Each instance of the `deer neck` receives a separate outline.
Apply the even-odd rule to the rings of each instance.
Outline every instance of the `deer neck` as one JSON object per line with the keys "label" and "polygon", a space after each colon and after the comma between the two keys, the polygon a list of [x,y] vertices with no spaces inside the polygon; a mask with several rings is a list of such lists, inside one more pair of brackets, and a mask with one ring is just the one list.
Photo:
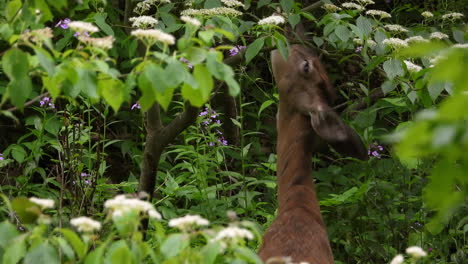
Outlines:
{"label": "deer neck", "polygon": [[304,204],[310,204],[315,207],[318,206],[312,175],[312,166],[311,161],[312,151],[314,147],[314,133],[312,130],[309,117],[303,115],[299,113],[288,113],[280,108],[277,124],[278,132],[277,155],[278,155],[277,164],[278,190],[279,211],[287,210],[288,204],[299,202],[298,200],[304,201]]}

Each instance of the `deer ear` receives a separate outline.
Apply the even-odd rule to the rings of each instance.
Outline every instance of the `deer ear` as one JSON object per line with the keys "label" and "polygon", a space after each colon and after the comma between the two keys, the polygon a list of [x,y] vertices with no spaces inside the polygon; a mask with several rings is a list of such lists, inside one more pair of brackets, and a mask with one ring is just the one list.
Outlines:
{"label": "deer ear", "polygon": [[336,150],[343,155],[352,157],[364,160],[368,160],[366,149],[359,136],[353,129],[346,125],[334,111],[315,111],[309,113],[312,127],[317,134],[319,136],[328,143]]}

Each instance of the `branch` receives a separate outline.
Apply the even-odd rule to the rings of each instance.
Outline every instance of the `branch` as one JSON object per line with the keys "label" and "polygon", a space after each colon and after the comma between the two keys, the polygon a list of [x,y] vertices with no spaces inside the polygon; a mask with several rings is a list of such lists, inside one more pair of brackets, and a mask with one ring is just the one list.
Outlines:
{"label": "branch", "polygon": [[[34,98],[27,102],[23,105],[23,108],[33,104],[34,103],[40,100],[42,97],[50,95],[49,94],[49,92],[46,92]],[[12,112],[17,110],[20,108],[16,107],[11,107],[11,108],[4,110],[7,111]]]}
{"label": "branch", "polygon": [[199,108],[191,105],[188,101],[185,105],[185,110],[179,115],[174,119],[162,130],[161,135],[162,144],[166,146],[174,140],[176,136],[181,133],[195,121],[198,113]]}
{"label": "branch", "polygon": [[307,12],[321,7],[324,3],[322,1],[319,1],[315,2],[315,3],[305,7],[302,9],[300,10],[303,12]]}

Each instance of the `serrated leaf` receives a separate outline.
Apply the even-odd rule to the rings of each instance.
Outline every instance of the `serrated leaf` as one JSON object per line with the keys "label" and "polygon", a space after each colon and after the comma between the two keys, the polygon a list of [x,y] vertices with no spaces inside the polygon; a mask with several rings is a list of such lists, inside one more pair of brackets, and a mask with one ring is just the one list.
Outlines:
{"label": "serrated leaf", "polygon": [[351,33],[350,31],[346,26],[342,25],[338,25],[335,29],[335,34],[344,42],[349,41],[347,40],[351,37]]}
{"label": "serrated leaf", "polygon": [[429,94],[433,102],[435,102],[441,93],[445,88],[445,83],[443,82],[438,81],[436,82],[429,83],[428,88],[427,86]]}
{"label": "serrated leaf", "polygon": [[24,264],[35,264],[40,263],[55,264],[59,264],[60,262],[59,256],[57,250],[51,245],[46,241],[45,241],[33,248],[27,253],[24,259]]}
{"label": "serrated leaf", "polygon": [[44,49],[39,47],[35,47],[34,50],[41,66],[46,70],[49,75],[49,76],[53,76],[53,75],[55,72],[55,63],[51,55]]}
{"label": "serrated leaf", "polygon": [[301,18],[299,14],[292,14],[288,16],[288,20],[290,24],[293,28],[300,22],[300,18]]}
{"label": "serrated leaf", "polygon": [[77,71],[79,79],[75,85],[75,89],[83,93],[91,100],[95,102],[99,100],[99,97],[97,87],[97,82],[96,73],[93,71],[86,69],[82,68],[78,68]]}
{"label": "serrated leaf", "polygon": [[117,79],[113,79],[109,76],[106,76],[98,80],[98,88],[99,92],[107,103],[112,107],[116,113],[123,102],[125,97],[125,87],[122,81]]}
{"label": "serrated leaf", "polygon": [[100,13],[96,13],[93,18],[94,18],[96,25],[104,31],[107,35],[114,36],[114,32],[111,26],[108,25],[105,21],[105,20],[107,17],[107,13],[102,13],[98,12]]}
{"label": "serrated leaf", "polygon": [[389,93],[395,89],[397,85],[396,81],[388,80],[386,81],[382,84],[381,88],[384,94],[385,95]]}
{"label": "serrated leaf", "polygon": [[404,71],[400,60],[392,58],[383,63],[383,68],[387,76],[390,80],[394,79],[397,76],[402,76],[404,75]]}
{"label": "serrated leaf", "polygon": [[356,25],[360,30],[365,37],[367,37],[371,34],[372,30],[372,25],[370,21],[366,18],[362,16],[360,16],[356,21]]}
{"label": "serrated leaf", "polygon": [[264,45],[265,38],[263,37],[257,39],[247,47],[245,54],[246,61],[247,65],[260,51]]}
{"label": "serrated leaf", "polygon": [[280,3],[282,8],[284,12],[289,13],[294,5],[294,1],[292,0],[280,0]]}
{"label": "serrated leaf", "polygon": [[26,254],[27,250],[26,245],[26,241],[27,235],[24,234],[19,236],[14,239],[5,247],[4,251],[2,264],[14,264],[19,263],[19,262]]}
{"label": "serrated leaf", "polygon": [[177,234],[170,234],[162,244],[160,248],[161,252],[166,258],[170,258],[177,255],[184,249],[189,245],[189,241],[188,237],[184,234],[179,233]]}

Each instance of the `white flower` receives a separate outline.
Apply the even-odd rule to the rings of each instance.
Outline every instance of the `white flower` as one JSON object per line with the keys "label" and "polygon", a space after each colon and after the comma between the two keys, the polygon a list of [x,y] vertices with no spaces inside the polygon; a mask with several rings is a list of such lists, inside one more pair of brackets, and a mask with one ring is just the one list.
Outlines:
{"label": "white flower", "polygon": [[257,23],[260,25],[277,25],[285,23],[285,21],[284,17],[277,15],[272,15],[270,16],[262,19]]}
{"label": "white flower", "polygon": [[149,202],[145,201],[135,198],[128,198],[124,195],[118,195],[112,199],[107,200],[104,204],[104,208],[108,209],[112,214],[112,218],[118,218],[122,216],[126,213],[132,211],[138,213],[146,213],[151,218],[161,219],[161,215],[156,211],[153,205]]}
{"label": "white flower", "polygon": [[341,9],[341,8],[333,4],[324,4],[322,8],[329,12],[335,12],[343,9]]}
{"label": "white flower", "polygon": [[131,34],[140,39],[146,40],[150,42],[153,42],[158,41],[169,45],[173,45],[175,42],[175,37],[171,35],[157,29],[149,29],[145,30],[143,29],[139,29],[131,32]]}
{"label": "white flower", "polygon": [[375,40],[369,39],[367,40],[367,44],[369,47],[373,47],[378,44],[374,41]]}
{"label": "white flower", "polygon": [[405,60],[404,61],[405,65],[406,64],[408,71],[413,73],[418,72],[423,69],[422,68],[422,67],[412,63],[412,62]]}
{"label": "white flower", "polygon": [[29,200],[34,203],[38,205],[43,209],[52,208],[55,206],[55,201],[51,199],[43,199],[34,197],[30,197]]}
{"label": "white flower", "polygon": [[221,0],[222,3],[228,7],[244,7],[244,4],[238,1],[234,0]]}
{"label": "white flower", "polygon": [[459,19],[463,17],[464,15],[461,13],[455,12],[451,12],[453,13],[448,13],[442,16],[442,19]]}
{"label": "white flower", "polygon": [[233,226],[225,228],[219,232],[218,233],[214,239],[214,241],[227,240],[231,240],[241,238],[245,238],[250,240],[253,239],[253,234],[248,230],[243,228],[235,227],[237,226]]}
{"label": "white flower", "polygon": [[355,38],[354,37],[353,42],[358,45],[362,45],[363,44],[363,40],[359,38]]}
{"label": "white flower", "polygon": [[427,253],[421,248],[417,246],[413,246],[406,249],[406,253],[410,255],[415,258],[418,258],[427,256]]}
{"label": "white flower", "polygon": [[390,264],[402,264],[404,262],[404,258],[403,255],[399,254],[397,255],[391,260]]}
{"label": "white flower", "polygon": [[436,56],[432,58],[429,59],[429,62],[433,65],[437,64],[441,61],[446,59],[447,57],[443,55],[439,55],[437,56]]}
{"label": "white flower", "polygon": [[390,18],[391,16],[390,14],[384,11],[378,10],[369,10],[365,12],[367,13],[366,14],[374,16],[380,16],[382,18]]}
{"label": "white flower", "polygon": [[375,4],[375,2],[371,0],[355,0],[355,1],[361,3],[359,4],[366,6],[364,5]]}
{"label": "white flower", "polygon": [[94,33],[99,31],[99,29],[97,27],[90,23],[81,21],[73,21],[67,24],[72,29],[76,31],[82,33],[80,32]]}
{"label": "white flower", "polygon": [[232,8],[226,7],[215,7],[217,8],[201,9],[187,9],[182,11],[181,14],[183,16],[204,16],[208,17],[217,16],[238,16],[242,15],[242,12],[240,12]]}
{"label": "white flower", "polygon": [[455,48],[461,48],[468,49],[468,43],[463,43],[465,44],[456,44],[451,47]]}
{"label": "white flower", "polygon": [[209,225],[209,220],[205,219],[198,215],[186,215],[186,216],[178,218],[172,219],[168,223],[170,227],[175,227],[181,230],[187,230],[194,226],[204,226]]}
{"label": "white flower", "polygon": [[426,11],[425,11],[421,13],[422,16],[426,18],[430,18],[434,16],[432,12]]}
{"label": "white flower", "polygon": [[198,27],[202,24],[201,23],[198,19],[190,17],[191,16],[181,16],[181,20],[188,24],[190,24],[196,27]]}
{"label": "white flower", "polygon": [[114,38],[111,36],[109,36],[101,38],[94,38],[82,35],[81,35],[77,37],[80,41],[88,45],[92,46],[106,50],[111,49],[114,41]]}
{"label": "white flower", "polygon": [[361,11],[365,9],[364,7],[358,4],[349,2],[347,2],[342,4],[343,7],[349,9],[355,9],[359,11]]}
{"label": "white flower", "polygon": [[51,28],[47,27],[43,28],[25,32],[20,35],[20,38],[25,41],[31,40],[33,42],[38,44],[45,40],[53,38],[53,32]]}
{"label": "white flower", "polygon": [[150,16],[141,16],[137,17],[132,17],[128,20],[132,22],[132,27],[143,28],[145,28],[152,27],[158,23],[158,20]]}
{"label": "white flower", "polygon": [[400,25],[394,24],[388,24],[383,26],[385,27],[385,28],[390,31],[397,32],[408,32],[408,30]]}
{"label": "white flower", "polygon": [[407,47],[408,45],[405,40],[404,40],[397,38],[390,38],[382,41],[383,44],[396,48]]}
{"label": "white flower", "polygon": [[138,14],[141,14],[147,11],[152,7],[150,6],[155,6],[159,3],[157,2],[164,3],[171,3],[171,1],[169,0],[146,0],[139,2],[134,9],[134,12]]}
{"label": "white flower", "polygon": [[413,42],[415,43],[428,42],[430,41],[426,39],[421,36],[413,36],[411,37],[410,37],[404,40],[408,43],[408,44]]}
{"label": "white flower", "polygon": [[101,229],[101,225],[100,222],[94,220],[88,217],[85,217],[84,216],[80,217],[71,219],[70,223],[71,223],[72,226],[76,227],[79,232],[90,232],[97,231]]}
{"label": "white flower", "polygon": [[429,38],[432,39],[444,39],[449,37],[448,35],[440,32],[435,32],[431,33]]}

